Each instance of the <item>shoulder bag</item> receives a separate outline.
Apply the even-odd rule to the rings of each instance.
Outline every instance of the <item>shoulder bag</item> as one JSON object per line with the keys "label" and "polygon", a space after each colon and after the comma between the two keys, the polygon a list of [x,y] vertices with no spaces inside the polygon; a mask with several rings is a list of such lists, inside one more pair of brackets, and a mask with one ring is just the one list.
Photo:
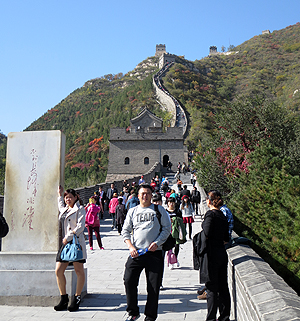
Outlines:
{"label": "shoulder bag", "polygon": [[73,240],[66,244],[63,249],[61,253],[61,260],[69,262],[75,262],[83,259],[83,255],[82,248],[79,242],[78,238],[74,233],[73,238]]}

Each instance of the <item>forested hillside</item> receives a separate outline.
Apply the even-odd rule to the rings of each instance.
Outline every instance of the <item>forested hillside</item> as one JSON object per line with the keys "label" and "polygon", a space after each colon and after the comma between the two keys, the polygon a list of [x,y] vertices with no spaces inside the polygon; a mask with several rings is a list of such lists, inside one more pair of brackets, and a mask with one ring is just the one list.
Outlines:
{"label": "forested hillside", "polygon": [[300,24],[266,35],[258,36],[235,48],[231,56],[216,56],[196,61],[195,66],[200,70],[197,75],[191,73],[185,68],[176,66],[165,78],[165,86],[174,94],[178,94],[188,110],[192,124],[189,138],[189,145],[197,150],[193,166],[197,169],[198,181],[206,189],[220,189],[226,197],[226,202],[235,215],[235,231],[251,239],[256,250],[300,294],[300,225],[300,128],[299,123],[300,83],[299,77],[300,67],[299,63],[300,53]]}
{"label": "forested hillside", "polygon": [[151,57],[139,64],[134,71],[126,74],[108,75],[88,81],[81,88],[77,89],[57,105],[47,112],[40,118],[29,126],[26,130],[39,130],[60,129],[65,133],[67,138],[66,147],[66,165],[65,174],[67,187],[77,187],[95,184],[105,181],[108,162],[109,143],[108,145],[110,127],[126,127],[130,125],[130,119],[136,116],[140,111],[141,107],[146,106],[160,117],[164,119],[167,125],[169,116],[158,107],[152,92],[152,75],[157,69],[157,58]]}
{"label": "forested hillside", "polygon": [[183,104],[190,115],[191,129],[187,142],[190,148],[196,148],[199,139],[203,139],[207,132],[212,130],[212,117],[218,110],[222,109],[225,103],[231,101],[239,95],[249,96],[262,95],[275,100],[280,104],[294,111],[299,111],[300,101],[300,23],[269,34],[256,36],[233,49],[231,55],[215,55],[194,62],[194,66],[198,69],[198,73],[193,72],[181,64],[175,64],[164,78],[164,86]]}

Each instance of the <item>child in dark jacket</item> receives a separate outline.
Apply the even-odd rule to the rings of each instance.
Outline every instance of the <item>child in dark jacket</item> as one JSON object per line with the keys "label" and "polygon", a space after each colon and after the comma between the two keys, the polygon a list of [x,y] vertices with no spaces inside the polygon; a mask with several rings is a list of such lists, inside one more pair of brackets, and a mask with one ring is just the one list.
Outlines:
{"label": "child in dark jacket", "polygon": [[118,205],[117,205],[115,210],[117,223],[117,227],[119,235],[121,235],[121,233],[125,218],[126,214],[126,209],[124,204],[123,203],[123,199],[124,198],[120,197],[118,199]]}

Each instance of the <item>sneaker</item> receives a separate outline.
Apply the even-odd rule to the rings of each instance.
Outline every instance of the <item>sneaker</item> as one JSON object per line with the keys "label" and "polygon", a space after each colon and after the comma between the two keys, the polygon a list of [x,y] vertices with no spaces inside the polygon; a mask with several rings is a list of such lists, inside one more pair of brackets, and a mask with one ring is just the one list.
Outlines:
{"label": "sneaker", "polygon": [[90,247],[90,250],[93,250],[93,247]]}
{"label": "sneaker", "polygon": [[141,315],[133,316],[132,316],[128,314],[128,315],[125,321],[133,321],[137,320],[140,316]]}
{"label": "sneaker", "polygon": [[100,247],[100,250],[104,250],[104,247]]}
{"label": "sneaker", "polygon": [[207,293],[205,292],[203,292],[203,294],[197,296],[198,299],[201,300],[206,300],[207,298]]}
{"label": "sneaker", "polygon": [[170,270],[173,270],[173,264],[170,264],[169,267]]}
{"label": "sneaker", "polygon": [[181,267],[180,266],[178,259],[177,261],[176,265],[177,263],[177,268]]}

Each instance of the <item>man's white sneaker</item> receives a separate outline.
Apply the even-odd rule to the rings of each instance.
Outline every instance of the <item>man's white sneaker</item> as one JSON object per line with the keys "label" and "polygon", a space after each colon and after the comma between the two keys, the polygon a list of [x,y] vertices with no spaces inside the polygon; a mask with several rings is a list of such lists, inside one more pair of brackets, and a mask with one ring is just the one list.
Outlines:
{"label": "man's white sneaker", "polygon": [[141,316],[140,315],[134,316],[132,316],[128,314],[126,319],[124,320],[127,321],[132,321],[139,320],[137,319]]}

